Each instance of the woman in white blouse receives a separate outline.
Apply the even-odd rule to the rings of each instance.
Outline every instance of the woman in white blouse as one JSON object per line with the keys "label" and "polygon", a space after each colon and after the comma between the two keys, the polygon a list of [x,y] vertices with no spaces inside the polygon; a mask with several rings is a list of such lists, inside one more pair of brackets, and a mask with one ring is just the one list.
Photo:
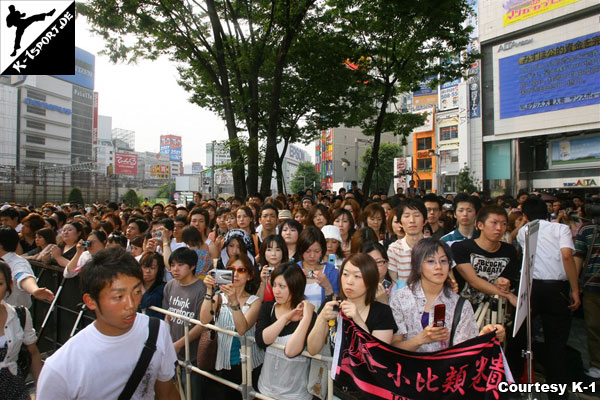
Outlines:
{"label": "woman in white blouse", "polygon": [[[392,343],[396,347],[410,351],[423,352],[437,351],[448,347],[455,309],[460,296],[452,291],[449,273],[452,261],[450,249],[446,243],[432,238],[424,238],[413,247],[411,257],[411,270],[406,287],[391,293],[390,304],[398,329]],[[453,344],[457,344],[481,334],[487,333],[497,329],[496,335],[500,340],[504,339],[505,331],[502,325],[486,325],[479,333],[471,304],[464,300],[460,317],[453,340]],[[444,322],[444,326],[434,327],[434,309],[436,304],[444,304],[446,308]]]}
{"label": "woman in white blouse", "polygon": [[[220,293],[215,293],[217,286],[216,282],[209,272],[204,279],[204,283],[207,288],[207,292],[201,308],[200,322],[208,324],[215,314],[215,325],[223,329],[234,330],[240,335],[253,337],[255,333],[255,326],[261,306],[261,301],[258,296],[249,294],[255,292],[253,285],[255,269],[252,262],[244,253],[231,256],[227,264],[227,269],[233,271],[233,284],[219,285]],[[223,333],[218,333],[217,356],[215,366],[218,375],[228,380],[240,384],[242,380],[241,355],[240,356],[241,343],[239,339]],[[207,383],[209,396],[206,398],[225,399],[241,399],[242,397],[239,391],[212,381]],[[253,343],[251,352],[252,356],[252,366],[255,370],[253,374],[253,380],[256,388],[261,365],[264,359],[264,352]]]}
{"label": "woman in white blouse", "polygon": [[31,363],[30,370],[36,383],[42,366],[40,354],[36,344],[36,336],[29,311],[23,306],[25,319],[24,328],[22,328],[21,321],[16,309],[3,300],[12,290],[11,268],[4,261],[0,261],[0,398],[21,400],[31,398],[25,385],[25,377],[18,373],[17,363],[20,347],[24,343],[31,356]]}

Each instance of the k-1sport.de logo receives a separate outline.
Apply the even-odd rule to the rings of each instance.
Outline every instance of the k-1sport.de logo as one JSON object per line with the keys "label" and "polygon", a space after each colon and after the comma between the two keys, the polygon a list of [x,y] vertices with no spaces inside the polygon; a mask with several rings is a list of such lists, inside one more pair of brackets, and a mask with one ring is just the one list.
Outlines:
{"label": "k-1sport.de logo", "polygon": [[48,1],[0,0],[0,75],[37,75],[42,74],[55,75],[71,75],[75,73],[75,1]]}

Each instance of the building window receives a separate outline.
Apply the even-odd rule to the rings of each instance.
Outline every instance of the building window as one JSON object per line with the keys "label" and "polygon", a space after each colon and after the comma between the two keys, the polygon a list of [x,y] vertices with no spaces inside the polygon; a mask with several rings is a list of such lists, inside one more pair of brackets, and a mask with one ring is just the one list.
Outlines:
{"label": "building window", "polygon": [[430,158],[423,158],[421,159],[417,159],[417,170],[421,171],[426,170],[431,170],[432,168],[432,159]]}
{"label": "building window", "polygon": [[27,89],[27,97],[29,97],[29,98],[41,101],[46,101],[46,95],[29,89],[28,91]]}
{"label": "building window", "polygon": [[46,110],[42,108],[34,106],[28,104],[26,110],[30,113],[39,115],[44,116],[46,115]]}
{"label": "building window", "polygon": [[432,190],[432,180],[428,179],[424,179],[419,182],[419,188],[428,191]]}
{"label": "building window", "polygon": [[46,128],[46,127],[45,123],[43,123],[35,121],[27,120],[26,123],[26,127],[41,130],[45,130]]}
{"label": "building window", "polygon": [[26,141],[27,143],[31,143],[45,145],[45,139],[46,138],[27,135],[26,137]]}
{"label": "building window", "polygon": [[30,150],[26,150],[26,158],[45,159],[45,153],[43,152]]}
{"label": "building window", "polygon": [[440,130],[440,141],[448,140],[457,139],[458,135],[458,126],[454,125],[454,126],[441,127]]}
{"label": "building window", "polygon": [[431,149],[432,147],[432,137],[424,137],[426,138],[421,138],[417,139],[417,149],[418,151]]}

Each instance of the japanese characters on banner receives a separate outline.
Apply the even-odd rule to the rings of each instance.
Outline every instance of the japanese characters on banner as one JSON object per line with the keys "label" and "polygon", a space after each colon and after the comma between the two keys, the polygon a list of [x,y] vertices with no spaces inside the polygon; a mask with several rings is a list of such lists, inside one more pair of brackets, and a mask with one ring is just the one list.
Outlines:
{"label": "japanese characters on banner", "polygon": [[446,110],[456,108],[458,108],[458,99],[459,95],[458,86],[461,81],[459,79],[454,81],[445,83],[440,86],[440,110]]}
{"label": "japanese characters on banner", "polygon": [[339,383],[354,385],[365,394],[363,398],[372,399],[470,399],[498,399],[500,395],[498,385],[509,377],[511,373],[506,371],[500,344],[494,333],[476,337],[447,349],[431,353],[418,353],[401,350],[381,342],[359,327],[350,319],[342,317],[342,326],[338,328],[335,353],[332,365],[332,377]]}
{"label": "japanese characters on banner", "polygon": [[150,173],[151,177],[159,179],[165,179],[169,178],[169,166],[165,164],[157,164],[150,167]]}
{"label": "japanese characters on banner", "polygon": [[513,23],[527,19],[567,5],[579,1],[579,0],[507,0],[503,2],[504,11],[503,20],[503,26],[507,26]]}
{"label": "japanese characters on banner", "polygon": [[115,155],[115,173],[118,175],[137,175],[137,164],[138,158],[137,154],[121,153],[116,152]]}

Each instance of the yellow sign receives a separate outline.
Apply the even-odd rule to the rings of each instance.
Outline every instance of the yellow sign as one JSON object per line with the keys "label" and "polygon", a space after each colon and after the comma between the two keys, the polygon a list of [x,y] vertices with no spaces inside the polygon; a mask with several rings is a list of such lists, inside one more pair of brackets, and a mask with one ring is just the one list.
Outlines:
{"label": "yellow sign", "polygon": [[520,1],[510,0],[505,2],[505,12],[503,18],[503,25],[506,26],[547,12],[576,2],[580,0],[530,0]]}

